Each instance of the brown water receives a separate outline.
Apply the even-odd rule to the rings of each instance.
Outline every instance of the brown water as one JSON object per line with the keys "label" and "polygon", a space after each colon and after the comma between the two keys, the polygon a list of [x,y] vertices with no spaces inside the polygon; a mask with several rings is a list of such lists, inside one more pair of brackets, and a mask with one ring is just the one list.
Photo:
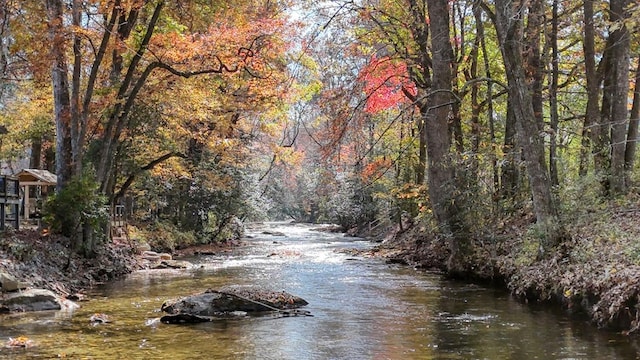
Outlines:
{"label": "brown water", "polygon": [[[36,345],[27,349],[0,349],[0,358],[13,359],[326,359],[637,359],[640,345],[637,339],[597,330],[585,323],[548,310],[536,310],[515,302],[506,293],[482,287],[446,281],[436,274],[418,272],[406,267],[385,264],[381,261],[351,257],[335,251],[344,248],[365,248],[372,245],[361,240],[311,231],[308,226],[273,225],[288,235],[283,237],[255,234],[248,247],[224,256],[209,256],[190,259],[200,266],[194,270],[138,272],[123,280],[95,290],[81,308],[72,314],[46,312],[0,317],[0,342],[22,335],[29,337]],[[306,307],[315,317],[244,317],[194,325],[170,325],[158,323],[160,305],[166,300],[229,284],[259,285],[301,296],[311,303]],[[88,320],[96,312],[109,314],[113,322],[94,326]]]}

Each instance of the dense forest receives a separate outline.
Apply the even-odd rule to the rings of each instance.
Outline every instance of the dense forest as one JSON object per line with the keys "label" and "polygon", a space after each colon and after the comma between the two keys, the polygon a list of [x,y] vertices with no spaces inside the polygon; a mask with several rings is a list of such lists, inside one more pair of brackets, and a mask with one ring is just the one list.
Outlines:
{"label": "dense forest", "polygon": [[32,168],[49,169],[58,176],[57,191],[45,207],[45,217],[52,230],[73,239],[76,251],[91,257],[100,245],[109,242],[108,217],[116,205],[125,205],[133,235],[162,234],[160,246],[168,249],[236,237],[241,222],[271,219],[336,223],[355,234],[379,234],[412,240],[408,257],[456,276],[502,279],[518,295],[590,307],[615,290],[621,300],[614,308],[596,308],[594,318],[601,324],[618,321],[640,326],[633,314],[621,319],[619,309],[638,306],[640,291],[617,285],[634,283],[640,272],[640,248],[637,243],[640,196],[637,144],[640,115],[640,5],[630,0],[449,1],[445,0],[215,1],[187,0],[30,1],[2,0],[0,11],[0,157],[8,174],[23,160]]}

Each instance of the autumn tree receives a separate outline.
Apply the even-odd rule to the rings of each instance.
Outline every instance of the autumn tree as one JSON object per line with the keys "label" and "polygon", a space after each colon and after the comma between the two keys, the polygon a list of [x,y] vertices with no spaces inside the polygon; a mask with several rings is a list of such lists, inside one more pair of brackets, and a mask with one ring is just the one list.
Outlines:
{"label": "autumn tree", "polygon": [[551,191],[551,182],[545,156],[544,145],[540,126],[536,116],[531,89],[526,77],[522,45],[524,4],[507,0],[498,0],[495,7],[495,21],[500,41],[509,88],[509,98],[513,103],[514,114],[518,132],[518,144],[522,147],[527,167],[527,172],[533,200],[537,223],[541,233],[540,244],[540,255],[547,256],[563,239],[564,231],[560,223],[556,206]]}
{"label": "autumn tree", "polygon": [[[204,77],[210,80],[202,86],[210,86],[211,95],[238,99],[236,103],[266,102],[276,98],[278,77],[272,75],[282,71],[278,58],[284,43],[278,39],[278,30],[284,23],[277,17],[278,7],[268,2],[248,1],[229,7],[222,3],[201,4],[194,2],[185,7],[163,1],[119,1],[89,4],[74,0],[68,10],[62,1],[48,0],[47,8],[52,65],[52,75],[57,135],[57,169],[59,190],[63,191],[68,182],[82,174],[85,167],[93,168],[100,193],[105,194],[112,204],[119,187],[130,182],[119,183],[118,162],[123,154],[122,147],[134,132],[134,113],[140,109],[140,98],[153,99],[153,93],[168,92],[180,78]],[[63,222],[63,232],[80,240],[76,243],[89,254],[95,249],[94,231],[83,224]],[[147,170],[172,157],[186,155],[183,147],[161,153],[141,168]],[[231,106],[218,115],[206,120],[213,121],[224,117],[232,119],[243,113],[243,109]],[[162,106],[157,103],[156,115],[166,116]],[[273,92],[267,96],[258,86],[264,86]],[[212,23],[213,15],[223,20]],[[216,125],[204,125],[213,131]],[[72,26],[68,27],[66,19],[71,19]]]}

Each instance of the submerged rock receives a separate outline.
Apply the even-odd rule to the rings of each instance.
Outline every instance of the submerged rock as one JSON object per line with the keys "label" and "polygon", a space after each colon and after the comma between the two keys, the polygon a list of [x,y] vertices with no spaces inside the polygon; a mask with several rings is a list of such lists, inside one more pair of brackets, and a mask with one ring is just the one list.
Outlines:
{"label": "submerged rock", "polygon": [[251,287],[226,287],[218,290],[208,289],[203,293],[189,296],[170,302],[165,302],[162,306],[161,310],[169,314],[161,318],[162,323],[193,323],[209,321],[217,318],[236,317],[240,314],[251,313],[269,313],[276,312],[286,316],[293,316],[300,315],[311,316],[308,312],[296,310],[296,309],[309,303],[301,298],[282,291],[274,291]]}
{"label": "submerged rock", "polygon": [[282,237],[286,237],[286,234],[282,232],[278,231],[272,231],[268,230],[266,231],[262,231],[262,234],[266,235]]}
{"label": "submerged rock", "polygon": [[90,322],[94,324],[105,323],[110,323],[111,321],[109,315],[101,313],[94,313],[89,319]]}
{"label": "submerged rock", "polygon": [[194,266],[190,263],[186,261],[176,260],[163,260],[158,263],[154,264],[150,266],[150,269],[185,269],[193,267]]}

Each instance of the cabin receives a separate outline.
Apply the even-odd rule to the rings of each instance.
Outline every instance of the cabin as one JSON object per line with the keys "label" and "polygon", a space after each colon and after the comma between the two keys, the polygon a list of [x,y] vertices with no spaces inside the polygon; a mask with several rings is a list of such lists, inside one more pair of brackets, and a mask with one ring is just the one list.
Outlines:
{"label": "cabin", "polygon": [[[41,219],[43,207],[47,197],[55,192],[57,183],[57,176],[47,170],[35,169],[24,169],[13,176],[0,176],[0,231],[9,226],[18,230],[20,221],[25,225],[34,225],[41,226]],[[125,213],[125,206],[117,204],[111,211],[111,225],[112,237],[126,237],[126,231],[127,223]]]}
{"label": "cabin", "polygon": [[15,177],[4,175],[0,175],[0,230],[4,230],[8,228],[19,229],[20,194],[19,180]]}
{"label": "cabin", "polygon": [[57,183],[57,179],[56,175],[46,170],[36,169],[24,169],[14,176],[18,178],[23,199],[23,208],[21,212],[22,220],[28,221],[32,219],[39,220],[44,202],[49,194],[53,194]]}

